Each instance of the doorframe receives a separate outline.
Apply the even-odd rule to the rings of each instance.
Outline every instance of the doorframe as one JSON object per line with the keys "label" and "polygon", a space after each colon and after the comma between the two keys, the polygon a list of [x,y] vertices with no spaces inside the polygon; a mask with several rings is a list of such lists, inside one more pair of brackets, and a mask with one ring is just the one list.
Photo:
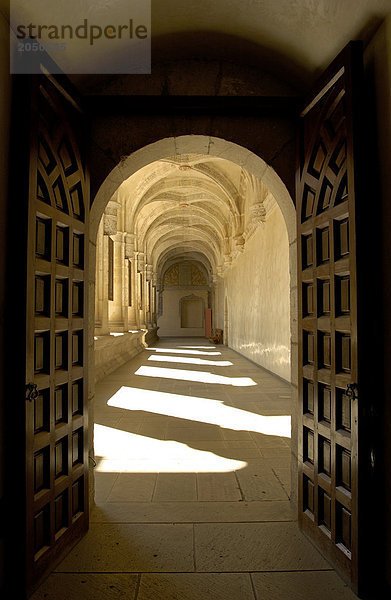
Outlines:
{"label": "doorframe", "polygon": [[[15,595],[25,593],[27,573],[26,554],[26,542],[25,455],[26,441],[23,435],[25,431],[25,407],[26,337],[27,252],[29,177],[21,177],[20,172],[29,174],[30,154],[31,122],[30,107],[32,92],[32,80],[13,75],[12,82],[11,127],[9,163],[9,180],[6,219],[6,235],[5,280],[7,288],[12,284],[12,293],[6,293],[4,300],[4,338],[7,344],[4,356],[4,372],[8,374],[4,381],[4,391],[2,401],[2,417],[4,421],[4,497],[1,508],[3,515],[9,515],[4,520],[4,544],[8,545],[4,558],[4,591],[12,590]],[[11,581],[9,575],[19,557],[22,567],[19,577]],[[15,398],[15,402],[7,402],[6,398]],[[20,436],[16,444],[15,430]],[[15,278],[16,265],[20,266]],[[20,476],[15,478],[15,472]]]}

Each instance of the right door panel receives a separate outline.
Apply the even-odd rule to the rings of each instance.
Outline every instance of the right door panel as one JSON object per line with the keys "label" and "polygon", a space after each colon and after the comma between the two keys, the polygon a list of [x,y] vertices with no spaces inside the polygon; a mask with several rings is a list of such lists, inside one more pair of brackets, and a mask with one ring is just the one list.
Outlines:
{"label": "right door panel", "polygon": [[360,175],[358,164],[359,157],[355,130],[358,126],[356,106],[360,66],[362,62],[361,47],[352,42],[336,59],[309,98],[300,116],[300,131],[297,176],[299,327],[299,522],[301,527],[351,584],[354,589],[358,590],[359,532],[359,480],[361,449],[359,443],[359,359],[356,230],[358,183]]}

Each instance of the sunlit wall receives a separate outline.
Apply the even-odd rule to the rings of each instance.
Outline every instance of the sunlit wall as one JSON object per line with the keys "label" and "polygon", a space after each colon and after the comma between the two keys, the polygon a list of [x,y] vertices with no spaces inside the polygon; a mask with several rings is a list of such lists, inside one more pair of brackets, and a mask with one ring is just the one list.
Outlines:
{"label": "sunlit wall", "polygon": [[289,279],[289,250],[286,226],[280,210],[276,205],[264,225],[258,228],[252,237],[246,244],[244,251],[226,272],[219,286],[220,312],[224,314],[224,318],[220,315],[221,328],[227,329],[228,345],[255,362],[290,382],[290,306]]}

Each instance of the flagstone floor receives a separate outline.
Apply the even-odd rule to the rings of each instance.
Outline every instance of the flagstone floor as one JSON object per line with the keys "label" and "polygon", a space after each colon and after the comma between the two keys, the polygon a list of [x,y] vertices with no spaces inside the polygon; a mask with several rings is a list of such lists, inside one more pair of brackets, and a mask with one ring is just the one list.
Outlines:
{"label": "flagstone floor", "polygon": [[313,546],[299,531],[290,503],[290,385],[224,346],[213,346],[204,339],[166,338],[125,364],[103,380],[97,387],[95,404],[96,504],[92,509],[90,531],[33,595],[34,600],[312,600],[352,600],[356,597]]}

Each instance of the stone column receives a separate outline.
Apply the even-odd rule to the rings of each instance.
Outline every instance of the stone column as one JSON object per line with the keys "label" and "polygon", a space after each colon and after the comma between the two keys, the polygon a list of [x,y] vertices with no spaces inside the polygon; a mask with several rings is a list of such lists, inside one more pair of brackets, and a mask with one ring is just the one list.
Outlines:
{"label": "stone column", "polygon": [[150,329],[153,327],[152,308],[152,285],[153,269],[152,265],[147,264],[145,269],[146,275],[146,304],[145,302],[146,318],[147,328]]}
{"label": "stone column", "polygon": [[100,324],[100,334],[103,335],[109,333],[109,312],[108,289],[108,245],[109,235],[103,235],[101,245],[101,257],[99,266],[100,272],[100,315],[101,319]]}
{"label": "stone column", "polygon": [[137,252],[137,267],[138,289],[137,298],[139,321],[139,328],[144,329],[146,328],[145,317],[145,254],[142,252]]}
{"label": "stone column", "polygon": [[104,272],[104,244],[103,223],[101,222],[98,231],[96,241],[96,252],[95,275],[95,329],[97,334],[101,334],[105,325],[107,322],[107,297],[106,300],[106,310],[104,315]]}
{"label": "stone column", "polygon": [[124,331],[124,241],[122,233],[118,233],[110,238],[114,240],[114,276],[113,299],[109,304],[109,325],[110,331]]}
{"label": "stone column", "polygon": [[[125,258],[127,261],[127,276],[126,281],[127,283],[126,288],[127,292],[126,296],[128,321],[127,322],[127,329],[134,330],[138,329],[138,320],[137,316],[138,308],[137,304],[138,300],[137,287],[137,259],[135,251],[135,233],[127,233],[125,236]],[[129,260],[131,264],[131,280],[129,283]],[[131,302],[129,302],[129,289],[131,294]]]}
{"label": "stone column", "polygon": [[215,310],[214,323],[213,328],[219,328],[224,329],[224,299],[225,295],[224,280],[224,267],[220,266],[217,270],[217,274],[213,278],[213,282],[215,302]]}
{"label": "stone column", "polygon": [[212,298],[211,304],[212,310],[212,331],[217,327],[218,319],[219,294],[219,281],[217,275],[213,275]]}
{"label": "stone column", "polygon": [[157,274],[153,272],[152,281],[152,322],[154,327],[157,327]]}
{"label": "stone column", "polygon": [[[101,259],[102,271],[102,276],[101,280],[102,284],[102,310],[101,333],[105,334],[110,331],[111,309],[111,301],[108,300],[108,271],[109,267],[108,262],[108,255],[109,237],[114,240],[114,239],[117,234],[117,214],[120,203],[114,200],[110,200],[107,205],[102,220],[101,225],[103,229],[102,260]],[[116,252],[114,247],[114,261]]]}

